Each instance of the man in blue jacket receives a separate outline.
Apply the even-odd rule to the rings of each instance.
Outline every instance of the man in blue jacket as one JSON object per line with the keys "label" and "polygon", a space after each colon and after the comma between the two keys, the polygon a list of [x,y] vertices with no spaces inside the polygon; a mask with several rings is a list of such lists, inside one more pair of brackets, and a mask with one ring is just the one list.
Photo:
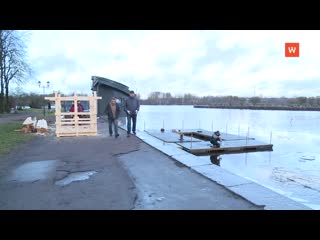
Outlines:
{"label": "man in blue jacket", "polygon": [[130,91],[130,95],[129,98],[127,98],[125,102],[124,109],[127,115],[127,137],[131,136],[130,135],[131,129],[131,119],[132,121],[132,130],[133,134],[136,134],[136,122],[137,116],[140,106],[139,100],[136,97],[134,91]]}

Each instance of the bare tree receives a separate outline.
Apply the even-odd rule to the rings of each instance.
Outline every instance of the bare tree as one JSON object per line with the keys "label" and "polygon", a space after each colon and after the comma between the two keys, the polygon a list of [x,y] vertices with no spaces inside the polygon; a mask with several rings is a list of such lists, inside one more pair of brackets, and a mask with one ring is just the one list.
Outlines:
{"label": "bare tree", "polygon": [[26,46],[24,41],[26,36],[25,34],[16,30],[0,30],[0,67],[1,75],[0,73],[1,81],[0,112],[6,111],[9,112],[9,86],[12,81],[18,84],[18,85],[26,81],[32,75],[32,71],[26,59]]}
{"label": "bare tree", "polygon": [[4,111],[4,73],[3,64],[4,52],[4,48],[3,43],[6,41],[7,35],[6,35],[4,30],[0,30],[0,113],[3,113]]}

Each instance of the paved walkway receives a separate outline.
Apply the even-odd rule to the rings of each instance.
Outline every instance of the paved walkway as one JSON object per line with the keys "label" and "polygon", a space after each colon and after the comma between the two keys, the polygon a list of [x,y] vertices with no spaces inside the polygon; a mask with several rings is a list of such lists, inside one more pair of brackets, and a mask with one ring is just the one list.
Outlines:
{"label": "paved walkway", "polygon": [[127,138],[124,131],[120,129],[120,137],[116,139],[109,137],[106,131],[108,124],[101,119],[98,126],[100,135],[93,137],[71,137],[57,138],[53,136],[38,136],[32,141],[21,146],[6,156],[0,158],[0,209],[151,209],[262,209],[256,206],[219,185],[183,166],[140,140],[134,136]]}

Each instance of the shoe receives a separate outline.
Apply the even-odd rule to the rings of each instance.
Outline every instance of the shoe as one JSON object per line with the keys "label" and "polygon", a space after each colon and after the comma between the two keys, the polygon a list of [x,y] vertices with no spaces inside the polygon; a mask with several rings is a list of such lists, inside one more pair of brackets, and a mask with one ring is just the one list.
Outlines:
{"label": "shoe", "polygon": [[110,138],[111,137],[114,135],[110,134]]}
{"label": "shoe", "polygon": [[136,132],[133,132],[134,135],[136,135]]}
{"label": "shoe", "polygon": [[117,134],[116,133],[115,138],[119,137],[119,134]]}
{"label": "shoe", "polygon": [[130,134],[128,132],[127,137],[130,137]]}

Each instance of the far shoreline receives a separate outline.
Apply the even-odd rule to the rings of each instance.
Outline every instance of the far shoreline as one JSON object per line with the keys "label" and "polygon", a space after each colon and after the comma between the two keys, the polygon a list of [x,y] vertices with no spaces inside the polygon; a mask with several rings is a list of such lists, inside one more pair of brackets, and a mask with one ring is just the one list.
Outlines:
{"label": "far shoreline", "polygon": [[230,109],[249,110],[274,110],[293,111],[320,111],[320,107],[295,107],[277,106],[279,107],[271,106],[220,106],[202,105],[193,105],[194,108],[206,108],[225,109]]}
{"label": "far shoreline", "polygon": [[277,106],[279,107],[271,106],[222,106],[206,105],[202,105],[182,104],[149,104],[141,103],[141,105],[146,106],[193,106],[193,108],[198,108],[217,109],[226,109],[245,110],[273,110],[292,111],[320,111],[320,107],[295,107]]}

